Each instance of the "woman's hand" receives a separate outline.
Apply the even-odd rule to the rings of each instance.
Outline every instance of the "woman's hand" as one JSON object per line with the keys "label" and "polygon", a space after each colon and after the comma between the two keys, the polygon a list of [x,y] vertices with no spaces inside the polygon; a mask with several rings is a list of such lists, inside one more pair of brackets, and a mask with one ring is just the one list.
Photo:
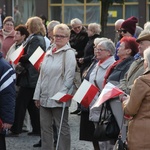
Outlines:
{"label": "woman's hand", "polygon": [[39,108],[40,108],[40,100],[35,100],[34,102],[36,107]]}
{"label": "woman's hand", "polygon": [[119,98],[121,102],[122,102],[130,98],[130,96],[128,95],[123,94],[119,95]]}

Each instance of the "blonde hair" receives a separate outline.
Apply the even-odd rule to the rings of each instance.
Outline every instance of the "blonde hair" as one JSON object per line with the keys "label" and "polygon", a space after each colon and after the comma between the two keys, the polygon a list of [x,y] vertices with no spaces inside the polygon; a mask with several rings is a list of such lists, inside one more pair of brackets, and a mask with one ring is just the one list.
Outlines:
{"label": "blonde hair", "polygon": [[65,24],[61,23],[61,24],[56,25],[53,30],[53,34],[54,32],[55,34],[56,30],[61,29],[59,30],[65,31],[63,32],[67,35],[66,36],[70,37],[70,31],[69,27]]}
{"label": "blonde hair", "polygon": [[30,34],[40,34],[44,36],[46,35],[45,29],[43,23],[42,24],[42,19],[40,17],[34,16],[36,17],[32,17],[27,20],[26,25],[28,30]]}
{"label": "blonde hair", "polygon": [[100,34],[101,30],[101,25],[97,23],[90,23],[88,26],[89,29],[95,34]]}

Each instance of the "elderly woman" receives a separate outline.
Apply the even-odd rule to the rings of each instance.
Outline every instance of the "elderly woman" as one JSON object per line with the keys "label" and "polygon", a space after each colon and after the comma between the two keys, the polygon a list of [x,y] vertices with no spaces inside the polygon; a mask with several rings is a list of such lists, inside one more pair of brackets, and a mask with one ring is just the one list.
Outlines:
{"label": "elderly woman", "polygon": [[[84,49],[88,41],[88,35],[86,31],[86,28],[82,25],[82,21],[79,19],[77,18],[73,18],[75,19],[72,19],[70,23],[71,25],[71,33],[69,42],[72,48],[73,48],[77,51],[77,55],[76,56],[77,60],[82,57],[83,57],[84,53]],[[80,64],[78,62],[78,64],[80,68]]]}
{"label": "elderly woman", "polygon": [[[101,90],[102,89],[102,85],[105,73],[107,69],[111,64],[115,62],[114,57],[115,47],[112,41],[106,38],[100,38],[99,42],[94,49],[95,57],[97,61],[96,65],[92,68],[92,70],[91,72],[89,68],[89,70],[90,72],[88,76],[90,77],[85,79],[89,79],[90,82],[96,86]],[[99,150],[99,146],[98,142],[94,140],[93,135],[95,127],[93,122],[95,122],[95,113],[97,113],[97,111],[99,115],[99,109],[98,110],[94,110],[90,111],[82,108],[80,126],[80,140],[92,141],[95,150]],[[96,98],[92,101],[91,107],[94,102],[95,102]],[[90,121],[89,122],[89,117],[90,117]],[[88,132],[85,131],[89,130],[88,131]],[[90,116],[89,115],[90,112]]]}
{"label": "elderly woman", "polygon": [[[115,85],[118,86],[120,82],[121,79],[123,79],[125,74],[128,70],[131,64],[134,60],[134,56],[138,51],[138,43],[137,43],[135,38],[131,37],[123,37],[120,42],[121,43],[118,49],[118,51],[117,55],[118,55],[120,59],[110,66],[107,71],[105,77],[104,85],[108,82],[110,82]],[[126,127],[124,126],[122,127],[123,114],[123,110],[122,109],[121,104],[118,97],[115,98],[111,99],[110,98],[108,105],[110,105],[110,106],[115,117],[120,128],[121,130],[122,128],[122,136],[124,142],[126,139]]]}
{"label": "elderly woman", "polygon": [[15,120],[11,130],[12,131],[11,135],[18,136],[22,131],[23,121],[25,116],[26,110],[27,108],[31,119],[32,131],[33,132],[29,132],[28,135],[39,135],[40,133],[40,125],[39,114],[39,110],[35,105],[33,100],[33,96],[38,78],[39,74],[39,72],[29,61],[30,56],[35,52],[39,45],[45,52],[46,49],[44,37],[45,35],[44,25],[43,27],[42,20],[38,17],[32,17],[28,19],[26,24],[28,32],[30,34],[25,44],[24,52],[23,56],[19,60],[24,69],[24,71],[20,73],[17,77],[17,83],[20,87],[16,101]]}
{"label": "elderly woman", "polygon": [[[41,131],[42,149],[44,150],[51,149],[49,150],[54,150],[52,125],[54,120],[57,127],[57,129],[59,129],[61,116],[62,115],[63,103],[59,102],[54,99],[52,99],[53,96],[59,92],[66,93],[71,93],[72,91],[73,80],[74,78],[76,65],[75,52],[68,44],[69,39],[70,35],[70,30],[68,26],[64,24],[59,24],[54,27],[53,33],[54,41],[54,42],[53,46],[51,48],[46,54],[41,67],[40,74],[37,84],[33,99],[36,100],[36,106],[41,108],[40,109],[40,115]],[[68,109],[70,105],[70,101],[66,103],[66,107],[65,107],[61,130],[60,134],[59,145],[59,150],[70,150],[71,139],[70,138],[70,130],[68,122]]]}
{"label": "elderly woman", "polygon": [[[70,23],[71,25],[71,33],[69,42],[71,47],[75,49],[77,53],[76,56],[77,63],[80,69],[81,65],[81,62],[80,64],[78,60],[80,60],[78,59],[84,56],[84,49],[88,41],[89,40],[88,35],[86,31],[86,29],[83,25],[81,20],[77,18],[73,18],[75,19],[72,19]],[[76,110],[70,113],[73,114],[77,114],[81,112],[81,108],[79,102],[78,105],[77,110]],[[80,74],[78,74],[79,77],[78,78],[80,79]]]}
{"label": "elderly woman", "polygon": [[0,31],[0,39],[2,43],[2,46],[1,50],[3,54],[4,59],[5,58],[7,53],[9,49],[15,41],[14,40],[15,33],[14,26],[14,22],[13,17],[9,16],[8,16],[4,19],[3,23],[3,27]]}
{"label": "elderly woman", "polygon": [[12,64],[12,65],[15,69],[15,64],[12,63],[10,59],[11,54],[18,48],[22,45],[20,44],[24,44],[22,43],[25,42],[25,41],[29,35],[29,31],[28,33],[27,29],[25,25],[18,25],[15,29],[16,32],[14,38],[15,43],[12,45],[8,51],[5,59]]}
{"label": "elderly woman", "polygon": [[123,105],[124,113],[127,115],[129,115],[133,118],[129,121],[128,130],[128,134],[127,138],[128,144],[128,149],[131,150],[149,150],[150,148],[149,138],[150,136],[150,125],[149,127],[150,121],[150,110],[149,112],[150,104],[150,60],[150,48],[147,48],[144,52],[144,67],[145,71],[142,76],[138,77],[135,81],[133,86],[131,90],[130,97],[126,97],[125,100],[124,102],[123,100]]}
{"label": "elderly woman", "polygon": [[81,70],[80,68],[81,74],[82,76],[83,71],[89,67],[91,63],[91,59],[93,58],[94,54],[94,47],[93,49],[94,45],[94,39],[100,37],[101,28],[100,24],[95,23],[91,23],[88,25],[88,29],[87,31],[89,39],[89,40],[84,49],[84,56],[80,58],[78,59],[80,60],[78,60],[81,65]]}
{"label": "elderly woman", "polygon": [[[87,31],[89,39],[89,40],[84,49],[84,53],[83,57],[79,58],[78,61],[79,65],[81,66],[80,69],[81,77],[83,73],[90,65],[91,65],[93,56],[94,56],[94,39],[100,37],[101,28],[100,24],[94,23],[92,23],[88,25],[88,29]],[[76,110],[80,110],[80,105],[78,105],[78,109]]]}

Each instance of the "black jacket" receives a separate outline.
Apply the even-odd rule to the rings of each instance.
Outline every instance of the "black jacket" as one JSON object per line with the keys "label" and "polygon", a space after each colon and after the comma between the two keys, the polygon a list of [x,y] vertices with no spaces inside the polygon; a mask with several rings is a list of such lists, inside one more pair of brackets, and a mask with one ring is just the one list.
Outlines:
{"label": "black jacket", "polygon": [[28,38],[26,43],[24,44],[26,45],[24,49],[25,49],[25,53],[24,54],[21,58],[20,61],[22,65],[25,69],[24,73],[21,74],[17,77],[19,78],[18,81],[18,85],[24,87],[35,88],[37,80],[38,80],[39,72],[39,71],[35,69],[33,65],[28,61],[30,60],[28,60],[30,56],[34,53],[38,46],[40,46],[45,52],[46,50],[46,46],[45,41],[43,36],[38,34],[35,34],[33,35]]}
{"label": "black jacket", "polygon": [[80,33],[76,34],[73,30],[71,30],[70,41],[69,42],[72,48],[74,48],[77,52],[76,58],[80,58],[83,57],[84,53],[84,49],[88,41],[89,40],[88,35],[85,28],[83,27]]}

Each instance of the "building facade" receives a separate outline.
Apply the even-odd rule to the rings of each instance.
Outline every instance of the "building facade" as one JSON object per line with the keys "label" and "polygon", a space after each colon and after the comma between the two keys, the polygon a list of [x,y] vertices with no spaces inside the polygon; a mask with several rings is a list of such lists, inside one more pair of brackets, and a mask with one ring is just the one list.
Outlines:
{"label": "building facade", "polygon": [[[0,7],[4,8],[4,13],[7,15],[12,15],[13,17],[13,6],[18,5],[21,13],[22,14],[23,22],[26,22],[27,18],[37,15],[38,16],[42,14],[46,16],[49,20],[57,20],[61,22],[65,23],[69,25],[72,18],[76,18],[76,17],[82,20],[84,25],[88,25],[89,23],[94,22],[100,23],[101,13],[101,4],[100,0],[6,0],[1,0],[0,3]],[[123,4],[114,3],[109,9],[108,14],[108,21],[107,25],[108,29],[108,33],[106,36],[111,38],[111,35],[113,35],[114,27],[114,22],[118,19],[122,18],[125,19],[131,16],[136,16],[139,20],[139,21],[138,25],[142,27],[143,27],[144,23],[150,20],[150,0],[125,0],[125,3]]]}

